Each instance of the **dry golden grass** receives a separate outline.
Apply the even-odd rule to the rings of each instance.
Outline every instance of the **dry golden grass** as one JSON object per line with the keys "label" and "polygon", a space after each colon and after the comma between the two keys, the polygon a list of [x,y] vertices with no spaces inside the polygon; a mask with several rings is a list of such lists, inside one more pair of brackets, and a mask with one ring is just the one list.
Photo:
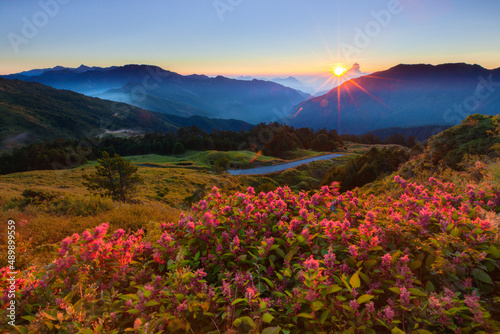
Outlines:
{"label": "dry golden grass", "polygon": [[[189,199],[195,192],[202,193],[216,186],[226,192],[244,189],[253,179],[249,177],[236,177],[225,174],[216,174],[206,169],[192,169],[193,166],[176,166],[175,162],[159,164],[157,157],[152,157],[151,167],[144,167],[149,165],[147,157],[142,156],[139,160],[139,173],[145,180],[144,185],[139,186],[132,203],[121,203],[89,193],[82,183],[82,174],[93,172],[95,163],[90,163],[84,166],[62,171],[34,171],[0,176],[0,253],[6,253],[6,222],[10,219],[16,221],[17,241],[17,266],[21,269],[26,266],[46,264],[50,261],[54,250],[65,237],[109,221],[111,230],[121,228],[129,231],[154,229],[162,222],[177,221],[181,211],[189,211]],[[56,195],[51,200],[27,204],[21,193],[28,189]],[[5,265],[6,256],[0,258],[0,267]]]}

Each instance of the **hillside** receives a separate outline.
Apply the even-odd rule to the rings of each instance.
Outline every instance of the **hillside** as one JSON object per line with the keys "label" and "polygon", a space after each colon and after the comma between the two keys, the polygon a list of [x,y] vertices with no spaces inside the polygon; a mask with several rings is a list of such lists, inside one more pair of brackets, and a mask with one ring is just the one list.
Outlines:
{"label": "hillside", "polygon": [[146,109],[170,114],[186,116],[197,115],[228,119],[239,119],[255,124],[262,122],[277,120],[284,116],[295,105],[303,101],[308,95],[273,82],[258,80],[247,81],[231,79],[221,76],[213,78],[203,75],[188,75],[184,76],[174,72],[164,70],[156,66],[144,65],[127,65],[119,67],[99,68],[81,67],[77,69],[62,69],[45,71],[38,75],[13,74],[3,77],[41,83],[59,89],[67,89],[84,94],[130,104]]}
{"label": "hillside", "polygon": [[[306,332],[419,333],[495,333],[499,330],[500,238],[499,223],[500,201],[500,163],[489,160],[500,137],[498,116],[472,115],[464,122],[431,138],[428,150],[408,163],[426,159],[430,150],[441,149],[438,158],[426,167],[432,177],[417,165],[414,176],[401,177],[395,173],[377,181],[378,185],[340,193],[336,182],[308,191],[301,191],[301,183],[293,190],[287,186],[325,170],[326,165],[309,166],[271,176],[239,177],[211,173],[212,163],[224,154],[233,163],[245,162],[255,156],[254,152],[192,152],[173,157],[154,155],[129,157],[147,182],[138,189],[134,203],[117,203],[105,198],[90,196],[81,183],[83,173],[91,171],[96,161],[65,171],[34,171],[0,176],[0,215],[4,221],[11,219],[17,224],[16,249],[24,249],[17,259],[16,301],[22,305],[23,315],[16,324],[21,333],[55,332],[113,333],[129,331],[181,333],[284,333],[297,334]],[[386,160],[397,165],[399,148],[386,146],[380,151],[365,144],[359,155],[343,160],[345,166],[370,173]],[[480,160],[481,179],[472,171],[439,170],[439,165],[451,157],[466,162],[469,154]],[[10,284],[7,266],[0,271],[0,287],[5,290]],[[0,299],[0,317],[8,315],[4,299]],[[256,158],[263,162],[277,159],[261,155]],[[7,241],[0,238],[0,247],[7,251]],[[450,146],[439,146],[444,139]],[[393,166],[381,172],[393,172]]]}
{"label": "hillside", "polygon": [[[392,68],[348,81],[324,95],[304,102],[296,106],[286,120],[290,125],[339,129],[338,119],[340,118],[340,133],[360,134],[366,132],[389,127],[411,127],[429,125],[458,125],[468,114],[479,113],[491,115],[497,114],[500,109],[500,91],[497,87],[500,80],[500,69],[489,70],[477,65],[461,64],[423,65],[399,65]],[[340,116],[337,113],[340,105]],[[336,96],[340,95],[340,103]]]}
{"label": "hillside", "polygon": [[48,139],[65,138],[82,138],[99,135],[111,131],[127,129],[131,133],[174,131],[180,127],[195,125],[207,131],[218,130],[248,130],[251,126],[245,122],[234,120],[219,120],[196,116],[188,118],[153,112],[129,105],[90,97],[67,90],[58,90],[41,84],[0,78],[0,151]]}

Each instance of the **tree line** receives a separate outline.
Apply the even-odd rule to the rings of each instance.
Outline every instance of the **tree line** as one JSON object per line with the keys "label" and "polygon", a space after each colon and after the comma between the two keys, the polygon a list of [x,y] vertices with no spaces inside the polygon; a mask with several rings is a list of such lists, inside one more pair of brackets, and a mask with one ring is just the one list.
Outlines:
{"label": "tree line", "polygon": [[216,150],[220,151],[241,150],[261,151],[265,155],[286,158],[296,149],[308,149],[318,151],[332,151],[341,150],[344,145],[342,139],[335,130],[314,130],[306,128],[296,128],[274,122],[269,124],[260,123],[248,131],[227,131],[215,130],[207,132],[195,126],[183,127],[174,132],[157,132],[125,138],[113,137],[109,136],[105,138],[59,139],[35,143],[0,155],[0,174],[4,174],[34,170],[45,170],[70,168],[101,157],[104,150],[112,156],[116,154],[123,156],[151,154],[168,155],[182,154],[187,150]]}
{"label": "tree line", "polygon": [[89,160],[95,160],[102,156],[102,152],[107,151],[111,155],[118,154],[122,156],[142,155],[147,154],[172,155],[182,154],[187,150],[216,150],[220,151],[243,150],[261,151],[262,154],[286,159],[290,157],[292,152],[298,149],[305,149],[323,152],[329,152],[343,150],[345,141],[369,144],[397,144],[409,147],[414,146],[416,142],[413,136],[406,137],[401,134],[394,134],[383,140],[373,134],[353,135],[338,135],[336,130],[297,128],[275,122],[270,124],[261,123],[246,131],[228,131],[214,130],[210,132],[202,130],[196,126],[182,127],[174,132],[155,132],[133,137],[123,138],[109,136],[105,138],[60,139],[36,143],[0,155],[0,174],[4,174],[34,170],[64,169],[74,167],[82,164]]}

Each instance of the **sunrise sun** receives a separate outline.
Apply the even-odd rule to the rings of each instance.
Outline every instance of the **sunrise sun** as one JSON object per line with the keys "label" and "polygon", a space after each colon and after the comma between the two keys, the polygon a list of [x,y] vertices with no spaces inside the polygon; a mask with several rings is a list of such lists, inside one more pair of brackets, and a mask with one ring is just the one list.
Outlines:
{"label": "sunrise sun", "polygon": [[340,76],[344,74],[347,70],[348,69],[338,66],[333,69],[333,73],[338,76]]}

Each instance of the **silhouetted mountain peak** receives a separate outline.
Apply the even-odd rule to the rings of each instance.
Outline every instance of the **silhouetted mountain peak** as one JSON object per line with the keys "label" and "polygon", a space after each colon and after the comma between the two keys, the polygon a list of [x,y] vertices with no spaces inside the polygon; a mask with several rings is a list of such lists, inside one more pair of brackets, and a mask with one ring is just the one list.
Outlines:
{"label": "silhouetted mountain peak", "polygon": [[297,127],[329,128],[340,129],[340,133],[361,133],[382,128],[395,127],[423,126],[428,124],[451,125],[460,123],[466,116],[474,113],[497,114],[500,109],[500,91],[493,88],[500,78],[500,69],[489,70],[477,64],[455,63],[437,65],[423,64],[400,64],[387,70],[377,72],[348,81],[324,95],[311,99],[300,104],[292,110],[291,115],[297,115],[289,119],[289,123]]}

